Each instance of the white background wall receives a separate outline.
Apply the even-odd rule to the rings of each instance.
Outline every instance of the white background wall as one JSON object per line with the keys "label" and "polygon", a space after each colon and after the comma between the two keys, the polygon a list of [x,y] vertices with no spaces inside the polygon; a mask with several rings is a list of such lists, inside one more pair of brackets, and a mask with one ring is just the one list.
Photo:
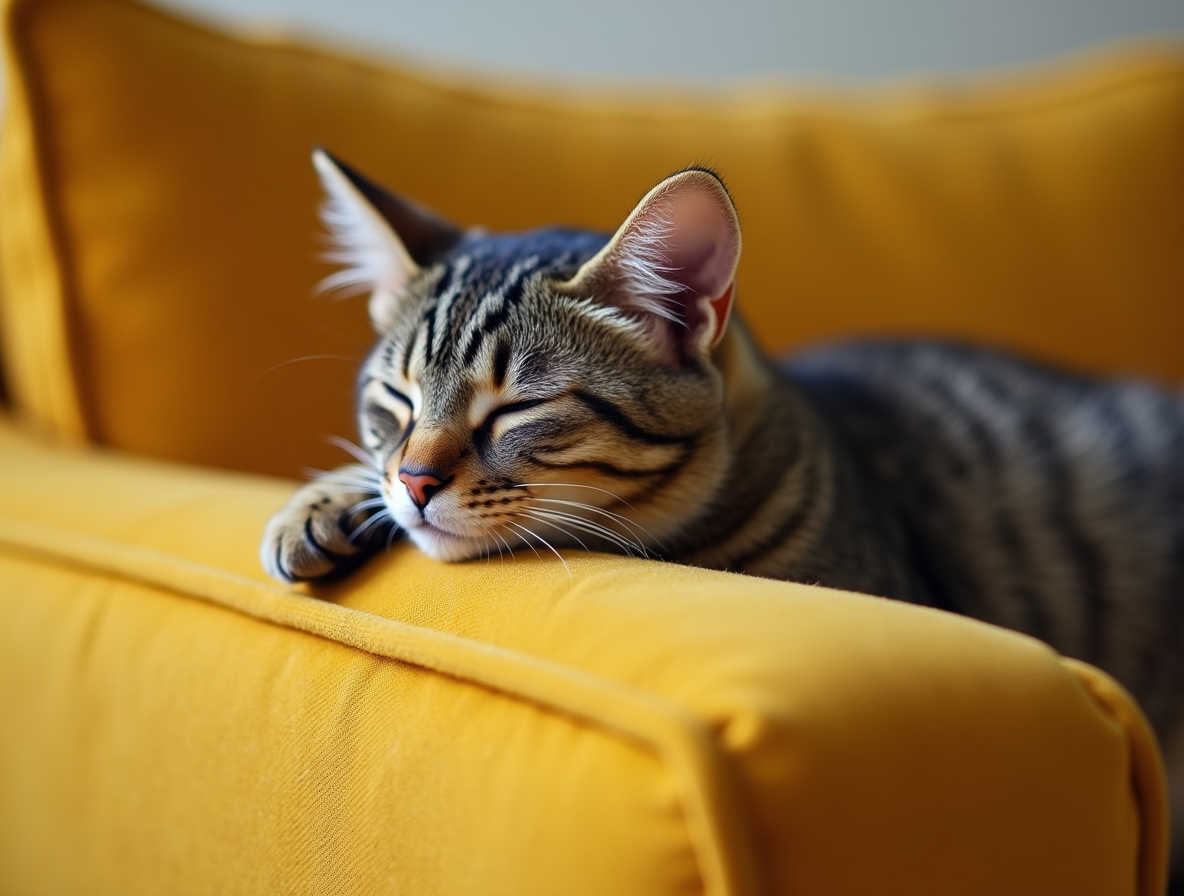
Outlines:
{"label": "white background wall", "polygon": [[378,51],[395,51],[438,64],[576,79],[645,79],[663,81],[757,77],[862,78],[983,69],[1043,58],[1118,39],[1151,35],[1184,37],[1184,0],[580,0],[224,0],[166,0],[168,5],[235,22],[288,24],[311,36],[322,35]]}

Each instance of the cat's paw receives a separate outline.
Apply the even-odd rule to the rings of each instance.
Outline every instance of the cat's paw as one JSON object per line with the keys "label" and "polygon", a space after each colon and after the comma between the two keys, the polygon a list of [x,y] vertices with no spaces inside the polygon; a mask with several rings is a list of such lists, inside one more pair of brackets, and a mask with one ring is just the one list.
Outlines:
{"label": "cat's paw", "polygon": [[373,509],[358,506],[377,496],[373,493],[347,490],[328,482],[312,482],[299,489],[284,507],[269,520],[265,528],[259,556],[267,573],[280,581],[293,582],[328,578],[351,571],[372,551],[376,534],[389,532],[389,526],[371,525]]}

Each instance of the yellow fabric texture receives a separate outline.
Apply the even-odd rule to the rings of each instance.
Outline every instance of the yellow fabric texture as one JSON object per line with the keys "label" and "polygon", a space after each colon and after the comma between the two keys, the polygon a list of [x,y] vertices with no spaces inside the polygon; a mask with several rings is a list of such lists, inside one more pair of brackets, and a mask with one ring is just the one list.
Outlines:
{"label": "yellow fabric texture", "polygon": [[690,162],[709,162],[725,173],[741,212],[745,240],[738,303],[762,343],[774,349],[860,332],[921,332],[990,339],[1069,364],[1184,379],[1184,262],[1184,49],[1178,46],[1115,51],[1013,75],[955,83],[811,92],[752,86],[713,93],[647,95],[522,87],[378,64],[284,40],[229,36],[124,0],[11,0],[6,7],[10,101],[0,162],[5,360],[16,407],[47,431],[170,458],[287,475],[340,461],[322,437],[351,434],[351,364],[368,342],[361,301],[335,303],[309,295],[328,268],[316,262],[318,189],[307,156],[320,143],[387,184],[463,223],[507,230],[557,222],[613,229],[650,184]]}
{"label": "yellow fabric texture", "polygon": [[822,589],[622,558],[568,556],[567,565],[531,557],[447,567],[400,548],[347,583],[308,596],[266,582],[253,551],[263,520],[286,495],[289,483],[79,450],[55,449],[5,424],[0,431],[0,803],[0,891],[8,893],[107,893],[726,894],[967,896],[1160,893],[1164,855],[1162,785],[1153,741],[1136,709],[1110,680],[1028,638],[937,611]]}

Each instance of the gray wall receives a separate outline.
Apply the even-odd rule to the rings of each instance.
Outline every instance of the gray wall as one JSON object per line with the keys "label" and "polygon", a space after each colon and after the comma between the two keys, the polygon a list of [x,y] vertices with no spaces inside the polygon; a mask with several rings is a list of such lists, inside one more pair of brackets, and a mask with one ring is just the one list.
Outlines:
{"label": "gray wall", "polygon": [[239,23],[285,23],[306,34],[326,36],[371,50],[400,52],[436,64],[574,79],[645,79],[663,81],[779,76],[818,78],[863,78],[983,69],[1043,58],[1118,39],[1152,35],[1184,37],[1184,0],[681,0],[352,0],[167,0],[168,5]]}

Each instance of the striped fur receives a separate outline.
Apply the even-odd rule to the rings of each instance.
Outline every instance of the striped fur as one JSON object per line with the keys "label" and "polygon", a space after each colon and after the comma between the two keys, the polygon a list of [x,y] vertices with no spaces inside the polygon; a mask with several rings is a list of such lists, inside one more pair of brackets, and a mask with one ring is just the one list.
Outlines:
{"label": "striped fur", "polygon": [[[762,356],[738,319],[726,324],[740,234],[726,192],[713,174],[692,171],[653,190],[615,236],[554,228],[513,235],[469,234],[433,243],[436,251],[397,259],[410,274],[397,290],[379,283],[370,306],[380,337],[359,375],[360,461],[302,488],[268,526],[262,551],[269,572],[290,581],[340,575],[401,533],[433,557],[453,561],[520,551],[605,550],[865,592],[947,609],[1035,635],[1062,652],[1105,667],[1137,695],[1171,757],[1175,806],[1184,799],[1184,394],[1146,384],[1081,378],[983,348],[927,342],[846,344],[773,365]],[[347,202],[338,194],[332,207],[340,233],[349,233]],[[366,252],[383,241],[366,229]]]}

